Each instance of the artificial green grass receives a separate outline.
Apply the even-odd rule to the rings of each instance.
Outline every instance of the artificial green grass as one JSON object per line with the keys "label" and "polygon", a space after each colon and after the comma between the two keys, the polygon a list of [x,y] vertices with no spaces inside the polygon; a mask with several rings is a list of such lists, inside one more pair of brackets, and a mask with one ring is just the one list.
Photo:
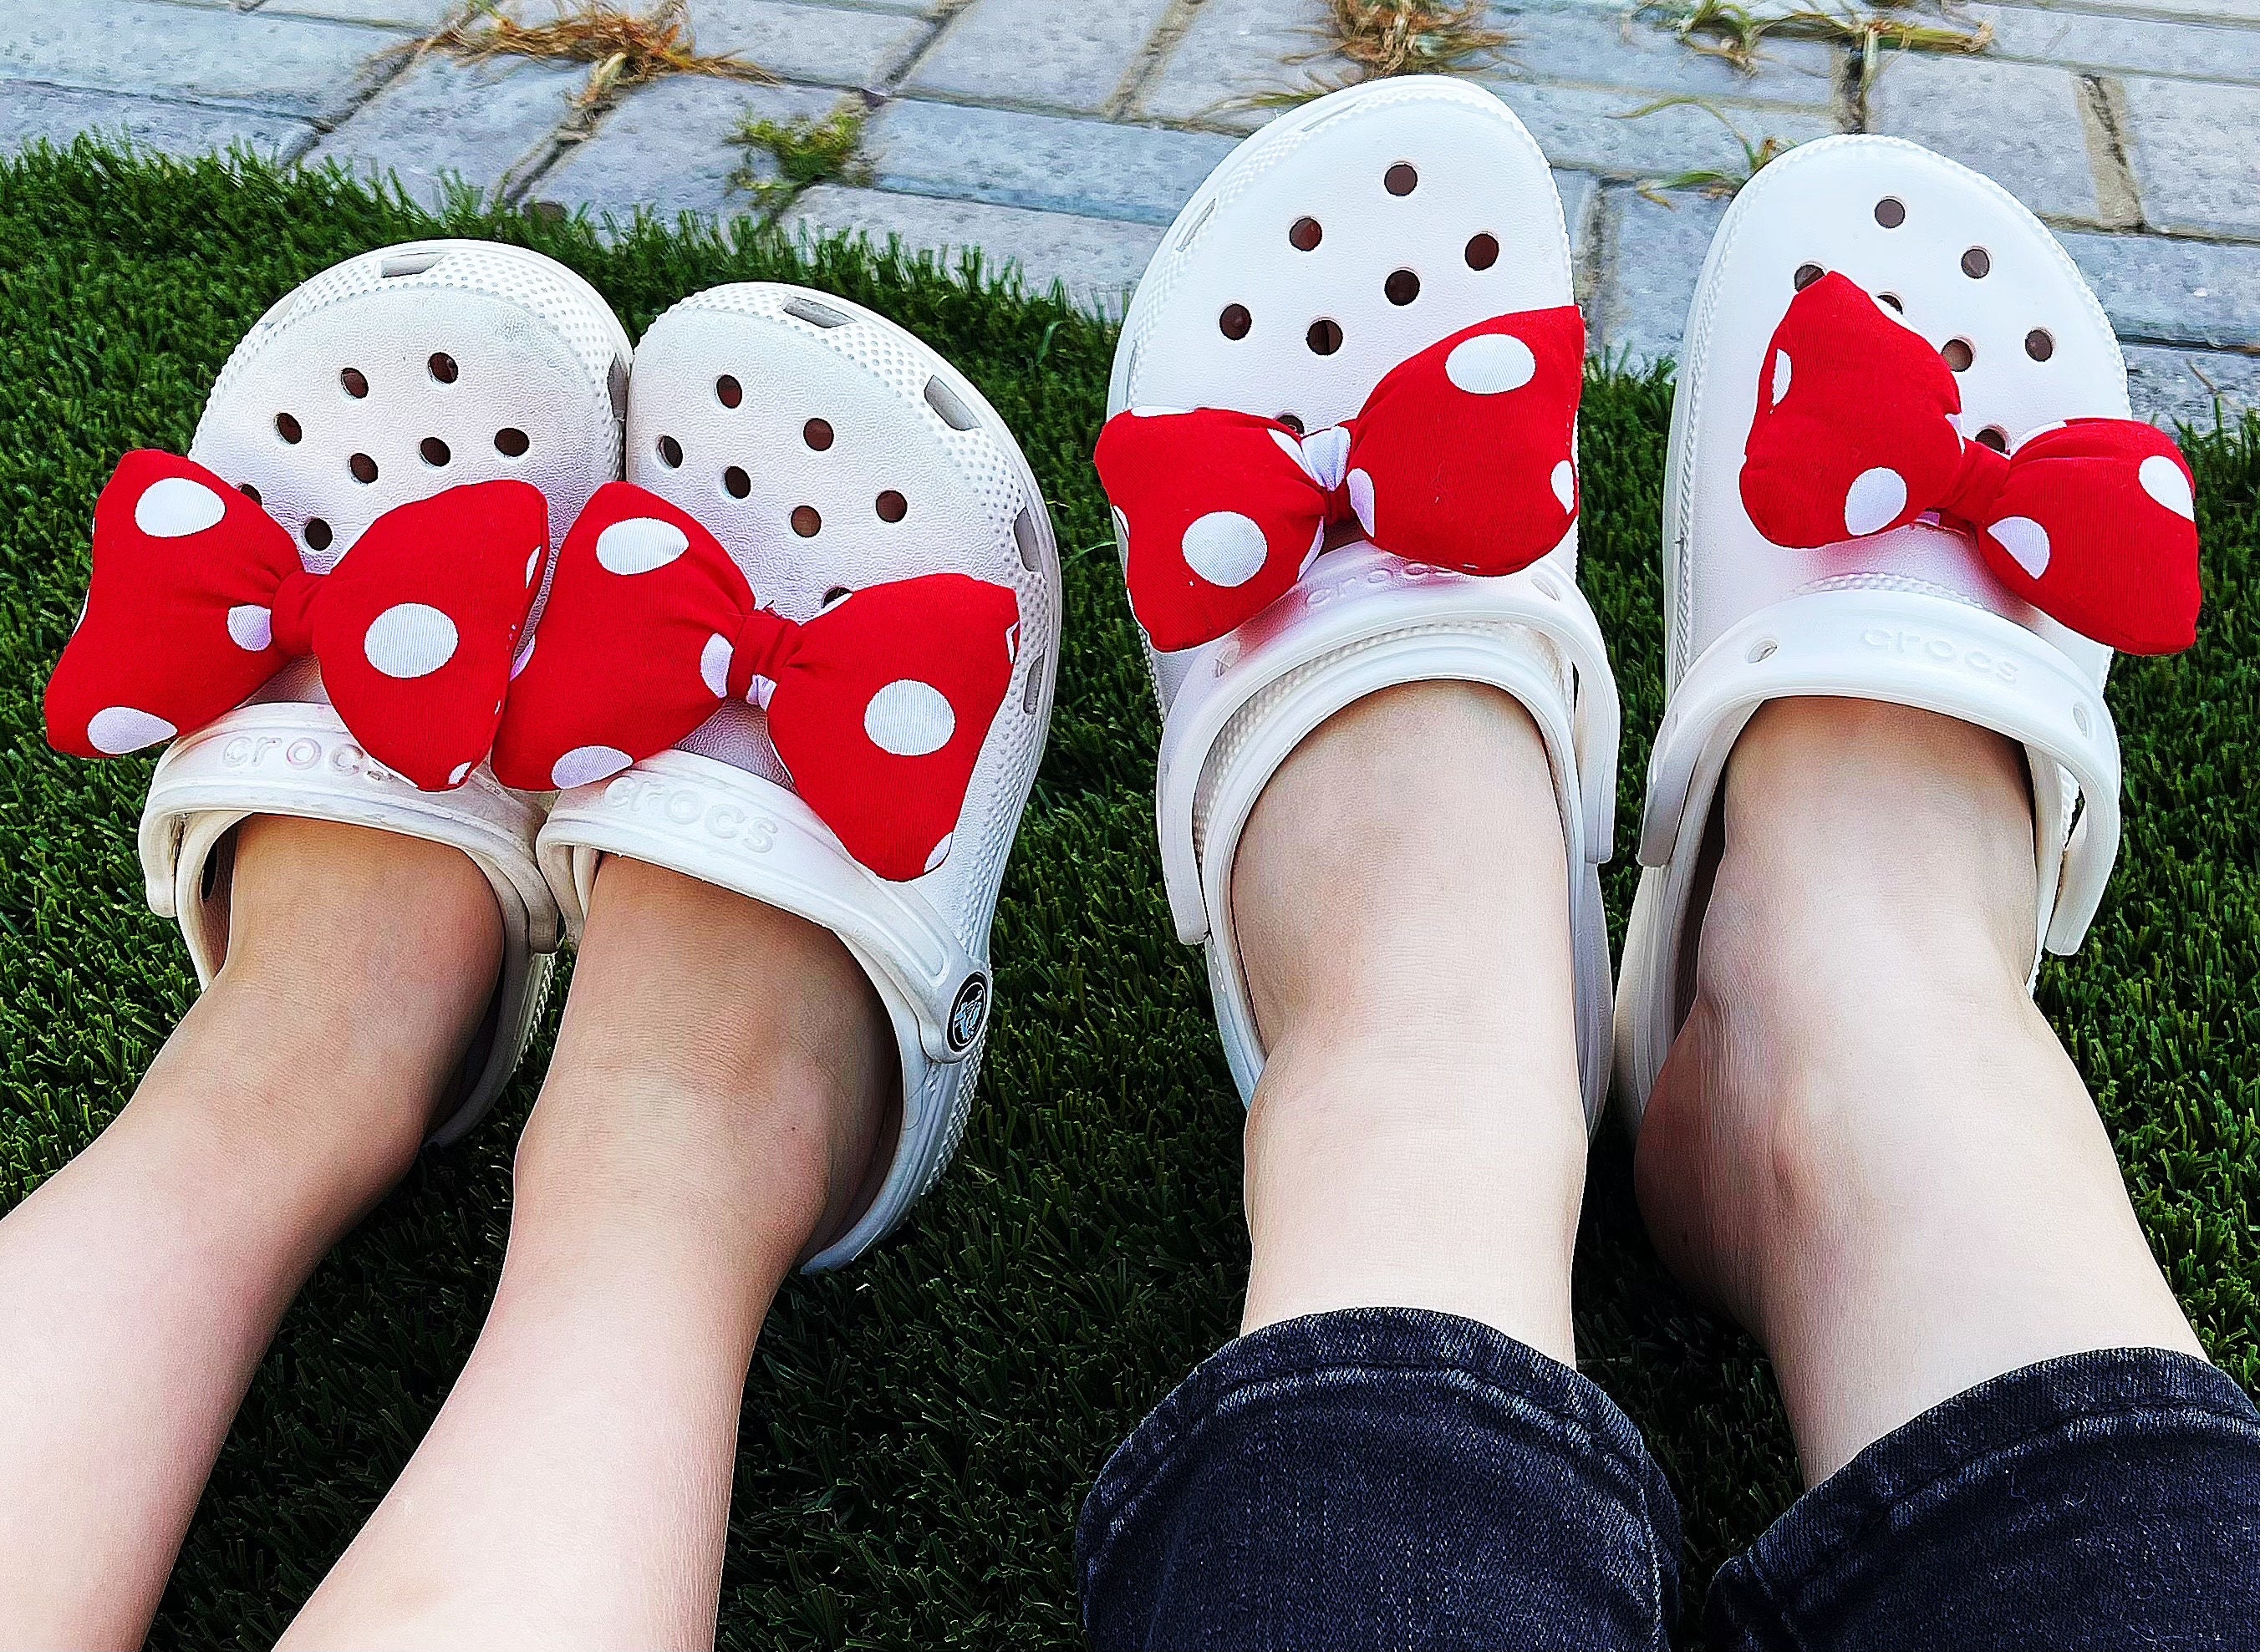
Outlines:
{"label": "artificial green grass", "polygon": [[[1034,1648],[1079,1644],[1069,1543],[1078,1503],[1111,1448],[1191,1366],[1234,1332],[1247,1256],[1239,1205],[1241,1114],[1213,1039],[1198,961],[1170,937],[1151,833],[1154,713],[1089,453],[1101,418],[1112,333],[1053,300],[972,288],[951,273],[831,247],[805,261],[775,242],[643,230],[609,247],[580,226],[455,210],[442,223],[331,177],[128,161],[84,147],[0,163],[0,1184],[4,1210],[71,1156],[120,1106],[193,992],[178,936],[145,910],[132,836],[149,762],[80,763],[51,754],[40,735],[39,692],[82,593],[91,501],[123,449],[185,447],[212,374],[253,318],[291,285],[346,254],[437,230],[530,243],[583,271],[637,334],[676,297],[720,281],[787,277],[831,288],[898,318],[966,368],[1019,433],[1055,512],[1069,587],[1067,633],[1049,754],[1006,886],[996,940],[1000,1007],[979,1102],[959,1161],[898,1236],[845,1275],[789,1284],[766,1330],[747,1391],[722,1608],[725,1646]],[[2260,775],[2254,760],[2260,657],[2252,585],[2260,526],[2260,422],[2194,441],[2210,605],[2197,650],[2176,661],[2120,662],[2112,685],[2127,759],[2128,839],[2110,900],[2084,953],[2044,970],[2040,999],[2093,1086],[2156,1249],[2214,1356],[2249,1388],[2259,1376]],[[268,1645],[404,1464],[471,1347],[504,1251],[511,1148],[540,1076],[546,1041],[497,1113],[458,1148],[430,1156],[323,1267],[287,1319],[229,1439],[162,1606],[152,1643],[193,1648]],[[1765,1363],[1749,1340],[1693,1306],[1666,1278],[1639,1227],[1622,1141],[1609,1129],[1595,1152],[1576,1274],[1583,1364],[1644,1427],[1684,1505],[1691,1610],[1713,1570],[1792,1501],[1799,1477]],[[1620,940],[1648,740],[1661,712],[1656,537],[1669,382],[1598,377],[1584,404],[1585,581],[1611,639],[1627,712],[1612,927]]]}

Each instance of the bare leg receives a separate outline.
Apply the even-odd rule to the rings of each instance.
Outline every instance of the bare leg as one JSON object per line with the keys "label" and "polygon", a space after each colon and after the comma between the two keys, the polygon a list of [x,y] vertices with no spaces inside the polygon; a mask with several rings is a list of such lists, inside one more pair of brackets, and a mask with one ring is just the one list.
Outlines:
{"label": "bare leg", "polygon": [[518,1155],[516,1210],[497,1297],[463,1376],[399,1481],[284,1637],[286,1647],[681,1648],[712,1643],[741,1398],[755,1338],[776,1289],[813,1239],[848,1216],[898,1072],[893,1043],[869,980],[830,933],[749,900],[630,860],[603,864],[554,1059]]}
{"label": "bare leg", "polygon": [[1543,742],[1526,712],[1503,692],[1441,682],[1397,687],[1348,706],[1298,746],[1263,792],[1240,845],[1234,883],[1234,919],[1269,1059],[1247,1126],[1245,1183],[1254,1251],[1243,1329],[1298,1315],[1363,1305],[1428,1308],[1483,1320],[1566,1363],[1574,1362],[1569,1281],[1586,1148],[1576,1061],[1565,851]]}
{"label": "bare leg", "polygon": [[500,918],[484,876],[455,850],[346,826],[260,817],[243,826],[235,868],[231,955],[211,988],[193,1004],[128,1104],[105,1132],[0,1223],[0,1646],[139,1646],[227,1427],[285,1308],[318,1260],[411,1162],[449,1073],[486,1002],[501,955]]}
{"label": "bare leg", "polygon": [[1808,1480],[1820,1479],[1872,1441],[1965,1387],[2057,1355],[2125,1345],[2202,1352],[2152,1259],[2083,1081],[2025,990],[2035,897],[2031,820],[2021,754],[1994,735],[1919,711],[1820,698],[1770,704],[1743,734],[1727,776],[1724,852],[1700,940],[1697,1000],[1652,1098],[1635,1162],[1643,1210],[1666,1260],[1757,1333],[1773,1357]]}

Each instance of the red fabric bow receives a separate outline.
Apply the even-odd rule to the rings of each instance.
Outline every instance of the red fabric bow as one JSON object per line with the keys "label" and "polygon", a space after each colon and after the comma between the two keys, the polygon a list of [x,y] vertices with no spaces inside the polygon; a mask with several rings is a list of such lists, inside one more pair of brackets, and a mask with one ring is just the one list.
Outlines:
{"label": "red fabric bow", "polygon": [[2078,418],[2031,433],[2010,456],[1961,437],[1952,418],[1962,411],[1958,386],[1940,353],[1842,275],[1830,273],[1796,295],[1766,350],[1740,485],[1746,511],[1763,536],[1781,546],[1809,549],[1885,532],[1933,511],[1969,531],[1987,566],[2012,592],[2074,631],[2113,648],[2138,654],[2177,653],[2193,643],[2200,596],[2192,474],[2173,441],[2153,426],[2128,419]]}
{"label": "red fabric bow", "polygon": [[599,490],[564,540],[540,630],[513,683],[493,761],[504,783],[535,790],[584,784],[679,743],[728,699],[764,706],[769,736],[798,793],[861,863],[893,882],[915,878],[945,859],[983,740],[1009,688],[1018,642],[1019,602],[1012,589],[957,574],[936,574],[858,590],[802,625],[761,608],[745,576],[719,541],[692,517],[651,492],[616,481]]}
{"label": "red fabric bow", "polygon": [[192,460],[139,449],[122,460],[96,505],[90,587],[85,615],[63,652],[45,694],[48,738],[56,749],[87,757],[122,754],[204,725],[237,706],[297,656],[314,655],[335,711],[368,754],[427,791],[459,786],[492,746],[516,642],[536,592],[547,542],[546,501],[534,486],[510,479],[459,487],[388,511],[369,526],[331,573],[307,574],[290,534],[250,498]]}
{"label": "red fabric bow", "polygon": [[1305,437],[1278,420],[1218,409],[1122,412],[1106,423],[1095,461],[1127,542],[1126,579],[1133,609],[1157,651],[1172,652],[1205,643],[1240,626],[1288,590],[1322,546],[1327,526],[1355,516],[1374,545],[1394,554],[1466,573],[1498,576],[1526,568],[1563,541],[1578,513],[1573,440],[1583,374],[1584,325],[1574,305],[1497,317],[1460,331],[1397,365],[1378,383],[1356,417]]}

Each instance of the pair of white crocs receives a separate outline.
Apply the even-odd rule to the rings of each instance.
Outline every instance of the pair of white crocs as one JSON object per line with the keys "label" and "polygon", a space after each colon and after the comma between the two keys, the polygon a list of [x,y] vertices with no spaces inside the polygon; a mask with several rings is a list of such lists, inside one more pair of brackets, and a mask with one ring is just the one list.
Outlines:
{"label": "pair of white crocs", "polygon": [[[1180,938],[1205,948],[1224,1048],[1245,1099],[1265,1060],[1234,940],[1230,883],[1237,843],[1257,795],[1295,744],[1333,712],[1389,684],[1442,678],[1494,683],[1526,705],[1547,741],[1569,855],[1581,1069],[1589,1125],[1598,1122],[1614,1069],[1627,1120],[1635,1126],[1684,1012],[1686,938],[1699,923],[1705,840],[1727,756],[1755,710],[1774,697],[1824,694],[1906,704],[1973,722],[2024,743],[2032,772],[2040,891],[2034,952],[2075,950],[2094,914],[2117,849],[2119,758],[2103,686],[2111,653],[2012,594],[1963,533],[1928,514],[1881,533],[1856,519],[1810,552],[1769,541],[1752,523],[1739,480],[1761,397],[1783,401],[1792,366],[1770,346],[1794,297],[1827,271],[1843,275],[1945,360],[1963,408],[1944,450],[2014,449],[2062,420],[2129,418],[2124,367],[2111,328],[2064,252],[2035,218],[1993,182],[1905,140],[1840,136],[1799,147],[1757,175],[1727,211],[1700,276],[1684,344],[1669,453],[1664,529],[1668,712],[1654,747],[1639,853],[1643,870],[1613,1006],[1598,867],[1611,856],[1620,711],[1601,633],[1577,585],[1576,526],[1520,572],[1478,578],[1385,552],[1391,490],[1434,478],[1398,457],[1391,482],[1340,472],[1343,420],[1362,444],[1384,412],[1376,386],[1422,351],[1446,351],[1453,386],[1505,397],[1534,395],[1526,362],[1496,372],[1451,342],[1479,322],[1573,303],[1569,241],[1545,159],[1515,117],[1491,95],[1449,80],[1407,77],[1332,95],[1265,127],[1230,155],[1177,217],[1130,306],[1111,387],[1109,418],[1215,408],[1282,421],[1338,524],[1353,512],[1367,540],[1305,554],[1292,587],[1232,630],[1151,658],[1164,717],[1156,811],[1169,894]],[[1222,509],[1255,484],[1219,480],[1218,507],[1186,528],[1176,585],[1206,598],[1257,576],[1267,500]],[[1146,626],[1184,594],[1155,577],[1143,499],[1116,517],[1134,607]],[[2152,498],[2188,518],[2187,476],[2178,458],[2142,473]],[[1854,518],[1901,479],[1886,470],[1855,485]],[[1244,513],[1247,556],[1221,555]],[[1431,433],[1445,447],[1459,436],[1448,409]]]}
{"label": "pair of white crocs", "polygon": [[[961,1135],[991,1005],[987,940],[1003,869],[1041,755],[1050,711],[1062,610],[1057,552],[1042,496],[1004,424],[965,377],[901,327],[840,297],[769,282],[726,286],[687,297],[658,319],[636,348],[595,290],[552,260],[500,244],[433,240],[347,260],[288,294],[255,324],[218,376],[190,456],[287,532],[307,573],[327,574],[385,513],[462,486],[517,477],[547,499],[547,540],[524,573],[539,595],[515,644],[524,669],[567,533],[600,488],[626,476],[711,532],[770,615],[804,623],[871,585],[948,571],[1005,589],[1019,608],[1009,684],[982,740],[958,822],[923,874],[895,882],[866,869],[798,795],[769,736],[763,694],[731,696],[688,738],[640,762],[559,762],[554,797],[506,789],[483,762],[449,789],[421,790],[371,756],[331,704],[314,658],[298,658],[239,707],[177,738],[158,762],[139,837],[151,906],[179,919],[201,982],[209,983],[227,955],[232,830],[253,813],[342,820],[457,847],[488,875],[504,918],[506,955],[493,1004],[454,1084],[434,1141],[460,1137],[508,1080],[542,1011],[557,948],[580,925],[602,856],[626,854],[745,894],[832,928],[866,969],[892,1020],[902,1060],[902,1119],[892,1161],[870,1205],[809,1265],[841,1264],[883,1236],[940,1171]],[[431,669],[457,647],[454,626],[428,604],[390,609],[361,646],[388,678]],[[208,527],[223,508],[199,483],[163,481],[131,503],[142,532],[188,535]],[[888,750],[930,747],[933,691],[895,683],[894,712],[847,707]],[[59,734],[101,751],[128,749],[175,732],[161,717],[124,705]],[[230,609],[227,632],[247,650],[281,634],[283,600]],[[625,562],[599,545],[604,568],[651,580],[679,545],[651,551],[648,534]],[[102,517],[97,514],[97,604],[102,601]]]}

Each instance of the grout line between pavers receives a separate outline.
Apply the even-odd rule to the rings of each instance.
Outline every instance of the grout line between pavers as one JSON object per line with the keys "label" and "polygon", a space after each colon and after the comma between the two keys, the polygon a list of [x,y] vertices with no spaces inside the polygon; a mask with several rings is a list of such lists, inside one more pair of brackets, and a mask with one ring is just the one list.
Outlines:
{"label": "grout line between pavers", "polygon": [[2098,200],[2099,215],[2113,228],[2140,229],[2143,219],[2139,191],[2128,150],[2123,94],[2115,81],[2092,74],[2078,76],[2081,123]]}
{"label": "grout line between pavers", "polygon": [[1120,119],[1139,105],[1198,17],[1202,0],[1171,0],[1101,110],[1103,118]]}

